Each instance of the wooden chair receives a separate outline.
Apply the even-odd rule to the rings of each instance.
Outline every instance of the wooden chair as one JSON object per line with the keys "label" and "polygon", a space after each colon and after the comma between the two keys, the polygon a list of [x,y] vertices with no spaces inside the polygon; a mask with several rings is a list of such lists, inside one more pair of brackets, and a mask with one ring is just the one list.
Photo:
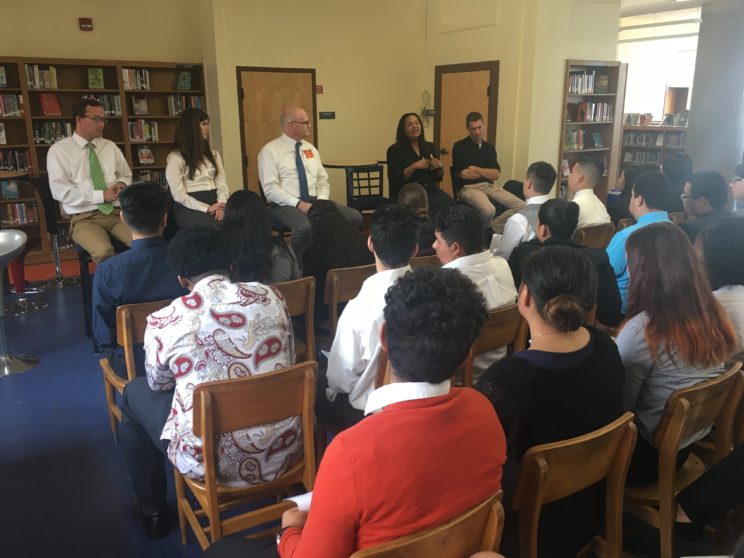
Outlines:
{"label": "wooden chair", "polygon": [[430,255],[428,256],[421,256],[415,257],[411,259],[410,264],[413,270],[415,270],[424,267],[431,267],[438,268],[442,265],[440,261],[436,255]]}
{"label": "wooden chair", "polygon": [[315,277],[305,277],[300,279],[279,283],[273,285],[282,295],[288,308],[291,317],[304,316],[305,336],[304,341],[295,336],[295,348],[296,362],[316,359],[314,307],[315,303]]}
{"label": "wooden chair", "polygon": [[353,553],[350,558],[463,558],[480,551],[496,551],[500,543],[504,522],[504,511],[501,504],[502,490],[482,503],[439,526]]}
{"label": "wooden chair", "polygon": [[668,216],[671,222],[677,225],[681,224],[687,220],[687,216],[686,212],[682,211],[683,212],[668,212]]}
{"label": "wooden chair", "polygon": [[616,231],[617,232],[635,224],[636,223],[635,219],[627,218],[623,219],[621,219],[617,222]]}
{"label": "wooden chair", "polygon": [[598,248],[602,249],[606,248],[615,232],[613,223],[605,223],[597,225],[577,229],[574,234],[573,240],[580,245],[592,248]]}
{"label": "wooden chair", "polygon": [[627,486],[625,494],[625,509],[660,530],[661,558],[674,558],[674,525],[676,514],[676,495],[704,473],[704,464],[692,453],[683,466],[677,469],[676,462],[681,440],[711,425],[715,425],[715,462],[731,451],[731,433],[735,412],[726,403],[734,387],[741,365],[738,361],[724,374],[714,379],[686,388],[675,391],[669,398],[655,434],[654,445],[659,448],[659,482],[648,486],[640,487]]}
{"label": "wooden chair", "polygon": [[365,280],[376,273],[376,268],[375,264],[368,264],[368,265],[352,267],[331,269],[327,271],[324,298],[324,303],[328,306],[331,340],[334,338],[338,322],[338,305],[342,303],[347,302],[357,296]]}
{"label": "wooden chair", "polygon": [[171,304],[171,300],[160,300],[158,301],[124,305],[117,307],[116,314],[117,342],[124,351],[127,373],[127,378],[125,379],[118,375],[112,368],[107,358],[100,358],[99,363],[102,373],[110,425],[115,441],[117,440],[118,424],[121,420],[121,411],[116,402],[115,390],[122,394],[127,383],[136,377],[136,366],[134,352],[134,346],[143,343],[147,322],[147,316]]}
{"label": "wooden chair", "polygon": [[[292,486],[301,482],[306,490],[312,490],[316,472],[313,437],[313,421],[317,363],[309,361],[274,372],[248,377],[203,383],[196,386],[193,395],[193,430],[195,435],[201,438],[205,472],[204,481],[195,481],[182,475],[174,468],[178,512],[182,544],[186,544],[186,521],[192,529],[203,550],[224,536],[279,519],[284,511],[295,507],[295,503],[283,501],[228,517],[221,517],[221,513],[237,506],[286,493],[294,493]],[[243,487],[226,486],[216,483],[216,444],[218,435],[285,419],[299,415],[302,419],[304,457],[278,478],[265,484]],[[193,495],[199,507],[193,509],[186,494],[187,487]],[[206,520],[207,526],[201,525],[200,518]]]}
{"label": "wooden chair", "polygon": [[727,452],[723,447],[719,448],[716,443],[717,429],[713,430],[709,436],[696,442],[693,446],[693,450],[696,456],[700,458],[707,467],[717,463],[738,445],[744,442],[744,372],[740,372],[737,376],[733,387],[726,402],[726,408],[722,410],[722,415],[720,419],[725,429],[723,436],[728,437],[731,442]]}
{"label": "wooden chair", "polygon": [[538,558],[538,525],[542,506],[578,492],[607,477],[605,508],[606,512],[606,540],[599,543],[604,550],[603,555],[609,558],[622,558],[622,535],[623,489],[637,434],[633,420],[634,414],[629,412],[607,426],[585,435],[562,441],[536,446],[528,450],[523,457],[512,506],[519,515],[519,545],[521,558]]}

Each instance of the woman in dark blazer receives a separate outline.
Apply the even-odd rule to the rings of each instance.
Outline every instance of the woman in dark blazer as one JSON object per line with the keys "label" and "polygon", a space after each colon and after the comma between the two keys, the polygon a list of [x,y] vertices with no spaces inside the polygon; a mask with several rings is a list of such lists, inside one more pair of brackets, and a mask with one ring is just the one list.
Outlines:
{"label": "woman in dark blazer", "polygon": [[443,166],[439,158],[438,150],[433,143],[425,141],[423,126],[419,117],[416,113],[406,113],[399,120],[396,133],[396,142],[387,149],[388,179],[391,200],[396,200],[404,185],[411,182],[416,182],[424,186],[428,197],[431,216],[434,220],[438,212],[455,203],[453,199],[439,188],[443,173]]}

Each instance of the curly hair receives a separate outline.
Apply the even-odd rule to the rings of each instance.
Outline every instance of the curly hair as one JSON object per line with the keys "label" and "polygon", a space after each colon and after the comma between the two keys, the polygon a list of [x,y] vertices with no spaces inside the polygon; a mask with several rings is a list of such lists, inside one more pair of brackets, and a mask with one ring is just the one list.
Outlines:
{"label": "curly hair", "polygon": [[373,216],[371,231],[372,244],[376,255],[388,268],[393,269],[405,266],[409,263],[419,239],[419,223],[413,212],[407,206],[395,204],[386,204],[376,209]]}
{"label": "curly hair", "polygon": [[222,231],[210,226],[195,226],[179,230],[168,246],[167,259],[170,266],[178,276],[193,279],[209,273],[218,273],[227,274],[234,259],[234,253],[228,238]]}
{"label": "curly hair", "polygon": [[232,194],[226,204],[221,228],[236,247],[236,258],[233,268],[233,281],[264,282],[269,277],[272,267],[271,253],[274,243],[271,232],[271,221],[265,202],[255,193],[248,190],[241,190]]}
{"label": "curly hair", "polygon": [[405,381],[439,383],[451,378],[467,356],[487,317],[486,303],[482,294],[472,281],[455,269],[422,268],[409,273],[398,279],[385,295],[386,306],[384,310],[385,328],[389,359],[398,377]]}
{"label": "curly hair", "polygon": [[303,260],[307,263],[302,267],[315,270],[312,275],[325,277],[326,270],[342,267],[348,267],[373,263],[373,258],[361,233],[350,223],[343,216],[332,201],[318,200],[313,202],[308,214],[312,232],[312,243],[310,248],[304,252]]}

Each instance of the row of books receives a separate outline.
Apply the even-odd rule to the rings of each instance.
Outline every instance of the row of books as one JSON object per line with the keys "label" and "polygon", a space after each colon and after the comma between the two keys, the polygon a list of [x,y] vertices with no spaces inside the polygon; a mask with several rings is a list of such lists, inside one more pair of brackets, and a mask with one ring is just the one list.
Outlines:
{"label": "row of books", "polygon": [[652,147],[650,146],[661,147],[664,145],[664,133],[636,132],[632,132],[628,131],[623,134],[623,146],[640,147]]}
{"label": "row of books", "polygon": [[0,116],[19,117],[24,115],[23,97],[21,95],[13,94],[2,94],[0,97]]}
{"label": "row of books", "polygon": [[137,119],[128,123],[130,138],[133,141],[159,141],[158,128],[158,122],[151,120]]}
{"label": "row of books", "polygon": [[39,122],[33,122],[34,144],[52,144],[71,135],[73,131],[71,122],[55,121],[47,121]]}
{"label": "row of books", "polygon": [[597,74],[593,69],[591,72],[585,71],[571,71],[569,74],[569,94],[582,94],[607,93],[609,89],[609,76],[606,74]]}
{"label": "row of books", "polygon": [[683,133],[668,132],[665,136],[665,147],[680,149],[684,148],[685,138],[685,134]]}
{"label": "row of books", "polygon": [[56,70],[55,66],[34,64],[27,64],[25,65],[28,87],[34,89],[55,89],[58,87]]}
{"label": "row of books", "polygon": [[614,110],[612,103],[598,102],[582,102],[577,107],[577,113],[576,122],[612,122]]}
{"label": "row of books", "polygon": [[150,77],[149,70],[145,69],[122,68],[122,75],[125,89],[132,90],[150,90]]}
{"label": "row of books", "polygon": [[657,166],[661,163],[660,159],[661,153],[657,150],[629,150],[624,152],[623,161],[625,163],[630,163],[642,166]]}
{"label": "row of books", "polygon": [[595,131],[590,133],[582,129],[570,129],[572,130],[567,130],[564,136],[564,150],[578,150],[598,148],[605,148],[600,133]]}
{"label": "row of books", "polygon": [[0,223],[4,226],[8,226],[32,224],[39,223],[39,215],[37,206],[35,202],[29,202],[27,203],[10,203],[2,204],[2,211],[0,214]]}
{"label": "row of books", "polygon": [[166,178],[165,171],[161,170],[151,170],[141,170],[135,171],[134,176],[134,181],[149,181],[157,183],[164,188],[168,188]]}
{"label": "row of books", "polygon": [[122,111],[120,97],[118,94],[108,94],[90,95],[90,94],[83,97],[94,99],[102,103],[105,116],[122,116]]}
{"label": "row of books", "polygon": [[201,96],[169,95],[167,99],[169,115],[174,116],[180,115],[188,108],[195,108],[204,110],[205,106],[204,98]]}
{"label": "row of books", "polygon": [[0,88],[7,88],[8,86],[6,68],[5,66],[0,66]]}
{"label": "row of books", "polygon": [[31,170],[31,160],[28,150],[0,150],[0,170],[21,171],[27,172]]}

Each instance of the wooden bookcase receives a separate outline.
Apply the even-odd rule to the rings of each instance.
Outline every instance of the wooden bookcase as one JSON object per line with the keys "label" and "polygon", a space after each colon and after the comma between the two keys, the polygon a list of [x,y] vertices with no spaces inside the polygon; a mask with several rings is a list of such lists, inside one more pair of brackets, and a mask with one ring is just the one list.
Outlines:
{"label": "wooden bookcase", "polygon": [[572,196],[568,191],[566,170],[582,157],[593,157],[603,160],[606,173],[594,191],[601,200],[606,201],[608,189],[615,184],[620,153],[623,108],[628,64],[611,61],[566,60],[561,123],[561,139],[557,169],[559,176],[557,196],[568,200]]}
{"label": "wooden bookcase", "polygon": [[[199,63],[182,64],[141,61],[18,58],[0,57],[0,96],[9,95],[16,97],[23,110],[22,116],[0,115],[6,143],[0,145],[0,169],[10,161],[33,176],[44,176],[46,172],[46,155],[53,142],[70,134],[74,127],[71,115],[72,104],[84,95],[103,100],[108,121],[103,136],[117,144],[124,154],[135,179],[150,179],[165,186],[166,157],[171,148],[180,111],[187,106],[206,107],[203,66]],[[28,263],[51,261],[50,243],[46,233],[45,218],[41,210],[38,225],[29,224],[25,228],[39,227],[32,233],[41,235],[41,248],[29,253],[26,259]],[[60,244],[64,260],[75,257],[67,235],[68,218],[60,213],[54,216],[60,224]],[[157,136],[132,135],[134,126],[143,131],[146,123],[149,128],[157,128]],[[146,114],[135,112],[135,100],[139,109],[146,106]],[[138,75],[142,78],[138,81],[129,79]],[[5,87],[1,78],[4,70]],[[50,97],[56,101],[50,105]],[[152,163],[144,162],[151,157]]]}
{"label": "wooden bookcase", "polygon": [[636,125],[627,125],[623,127],[622,146],[622,154],[619,165],[633,165],[641,167],[658,167],[668,153],[684,151],[687,128],[682,126]]}

